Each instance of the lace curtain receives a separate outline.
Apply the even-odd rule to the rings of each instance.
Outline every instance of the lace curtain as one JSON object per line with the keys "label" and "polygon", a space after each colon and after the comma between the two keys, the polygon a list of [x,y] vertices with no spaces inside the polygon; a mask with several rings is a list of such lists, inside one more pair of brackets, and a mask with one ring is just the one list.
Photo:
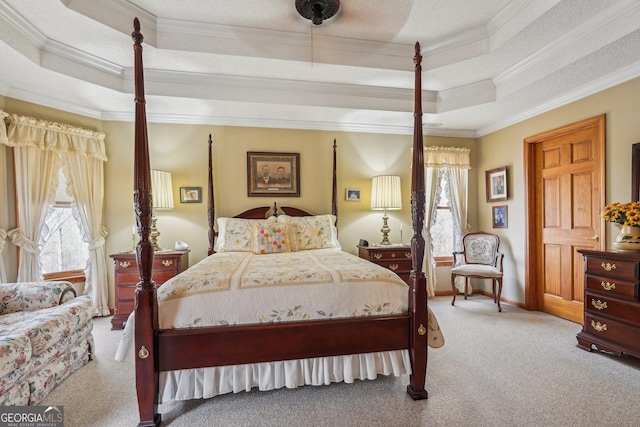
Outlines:
{"label": "lace curtain", "polygon": [[[469,228],[467,221],[468,193],[468,171],[470,167],[470,150],[465,148],[427,146],[424,151],[425,165],[425,222],[426,226],[424,232],[425,241],[430,244],[426,245],[424,264],[428,295],[434,297],[436,282],[435,268],[436,264],[433,255],[432,239],[430,237],[430,228],[435,222],[435,212],[439,202],[439,196],[438,189],[443,176],[447,174],[450,206],[454,230],[453,251],[462,250],[462,238]],[[456,288],[464,290],[464,278],[456,278]]]}
{"label": "lace curtain", "polygon": [[[6,273],[4,264],[3,253],[4,248],[5,244],[5,240],[7,236],[6,230],[0,228],[0,283],[6,283],[7,281]],[[0,144],[8,144],[8,139],[6,133],[6,128],[4,125],[4,118],[8,116],[8,114],[0,109]]]}
{"label": "lace curtain", "polygon": [[109,315],[106,257],[104,242],[107,231],[103,224],[103,162],[107,160],[104,143],[104,134],[67,125],[15,115],[7,116],[7,139],[4,143],[14,149],[18,219],[19,227],[8,232],[9,238],[22,249],[18,270],[18,282],[25,282],[42,280],[39,264],[40,249],[39,244],[48,206],[52,205],[57,185],[57,173],[62,165],[68,184],[67,193],[74,198],[74,213],[79,221],[84,239],[89,245],[90,258],[85,269],[85,293],[92,295],[96,316]]}

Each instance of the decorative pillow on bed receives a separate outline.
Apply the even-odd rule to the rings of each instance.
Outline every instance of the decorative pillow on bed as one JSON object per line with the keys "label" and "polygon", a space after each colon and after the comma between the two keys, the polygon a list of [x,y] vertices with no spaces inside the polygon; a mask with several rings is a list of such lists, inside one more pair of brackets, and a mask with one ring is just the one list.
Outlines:
{"label": "decorative pillow on bed", "polygon": [[266,254],[290,252],[288,227],[287,224],[278,223],[272,223],[254,226],[253,252],[257,254]]}
{"label": "decorative pillow on bed", "polygon": [[276,223],[276,218],[272,217],[265,219],[247,219],[222,217],[217,219],[218,229],[218,236],[214,246],[215,252],[228,252],[232,251],[249,252],[253,252],[254,227],[271,223]]}
{"label": "decorative pillow on bed", "polygon": [[342,248],[337,238],[337,229],[335,226],[335,216],[330,214],[312,216],[294,217],[286,215],[282,215],[278,216],[278,222],[287,224],[291,226],[292,242],[292,248],[295,250],[302,250],[326,248]]}

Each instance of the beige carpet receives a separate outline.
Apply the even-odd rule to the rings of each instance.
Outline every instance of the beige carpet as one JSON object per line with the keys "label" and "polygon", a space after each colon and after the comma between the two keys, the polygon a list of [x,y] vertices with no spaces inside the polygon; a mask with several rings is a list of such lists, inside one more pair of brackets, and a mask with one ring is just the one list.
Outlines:
{"label": "beige carpet", "polygon": [[[640,426],[640,360],[585,351],[576,347],[575,335],[581,329],[580,325],[537,312],[530,312],[505,304],[501,314],[489,298],[473,295],[468,300],[458,299],[455,307],[450,306],[450,297],[438,297],[429,301],[447,339],[445,346],[437,350],[430,349],[427,379],[428,400],[413,402],[405,392],[407,378],[381,377],[377,380],[318,387],[309,386],[291,390],[229,394],[211,399],[171,403],[160,405],[164,425],[173,427],[186,426],[561,426]],[[132,356],[126,364],[112,360],[121,332],[110,331],[109,318],[95,319],[96,359],[59,385],[42,404],[65,406],[66,427],[133,426],[138,422]]]}

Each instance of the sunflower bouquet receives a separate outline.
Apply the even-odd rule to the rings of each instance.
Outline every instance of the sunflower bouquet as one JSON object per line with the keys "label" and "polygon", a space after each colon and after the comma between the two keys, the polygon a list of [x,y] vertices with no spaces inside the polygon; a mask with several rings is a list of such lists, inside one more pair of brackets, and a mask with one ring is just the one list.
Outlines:
{"label": "sunflower bouquet", "polygon": [[605,206],[602,217],[607,221],[627,226],[640,227],[640,202],[636,202],[622,203],[616,202]]}

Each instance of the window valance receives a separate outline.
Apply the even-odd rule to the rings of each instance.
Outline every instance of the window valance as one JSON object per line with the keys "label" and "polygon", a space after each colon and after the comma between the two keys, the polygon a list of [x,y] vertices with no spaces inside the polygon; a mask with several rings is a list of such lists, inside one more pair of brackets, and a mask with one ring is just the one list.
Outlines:
{"label": "window valance", "polygon": [[[0,144],[3,144],[8,145],[8,140],[5,126],[0,126]],[[4,120],[9,114],[1,110],[0,111],[0,122],[3,122]]]}
{"label": "window valance", "polygon": [[4,115],[7,126],[5,139],[0,132],[0,143],[14,147],[32,147],[43,150],[69,154],[73,153],[104,161],[107,159],[104,142],[105,134],[60,123],[52,122],[14,114],[7,115],[0,111],[0,115]]}
{"label": "window valance", "polygon": [[424,159],[425,167],[440,167],[447,166],[462,169],[471,169],[470,164],[470,149],[454,147],[449,147],[427,146],[424,150]]}

